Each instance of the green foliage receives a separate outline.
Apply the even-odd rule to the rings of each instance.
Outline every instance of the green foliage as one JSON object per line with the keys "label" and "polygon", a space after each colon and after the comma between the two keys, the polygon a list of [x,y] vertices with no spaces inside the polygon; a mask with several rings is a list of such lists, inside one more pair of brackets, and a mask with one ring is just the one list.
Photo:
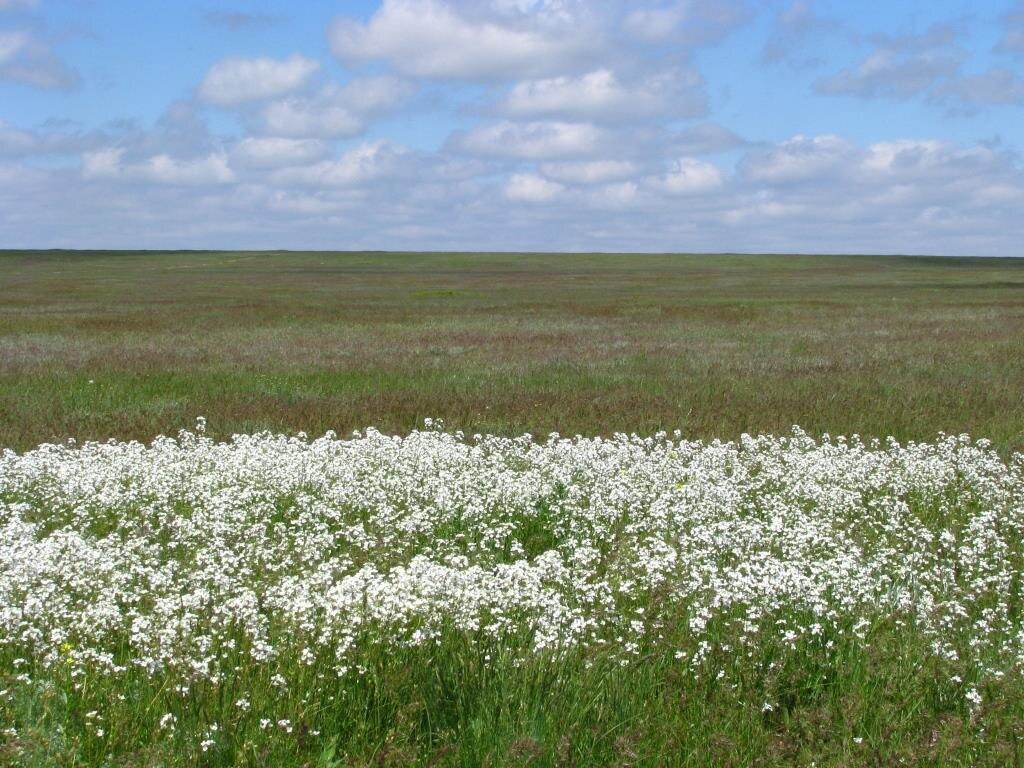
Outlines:
{"label": "green foliage", "polygon": [[[972,714],[948,676],[955,668],[937,669],[908,629],[881,625],[866,644],[844,640],[827,652],[809,645],[769,672],[773,651],[749,660],[718,654],[696,676],[670,652],[672,644],[652,645],[638,661],[626,666],[597,652],[558,660],[539,658],[525,664],[501,663],[501,648],[487,648],[480,639],[449,632],[436,647],[386,655],[369,653],[367,674],[332,685],[298,687],[283,696],[269,683],[244,676],[182,696],[141,675],[119,688],[50,678],[23,689],[10,679],[0,707],[0,722],[19,734],[0,745],[0,761],[23,766],[293,766],[452,765],[845,766],[1019,766],[1024,734],[1024,692],[1018,679],[988,686],[984,708]],[[178,734],[196,732],[212,719],[219,724],[218,745],[206,753]],[[297,659],[282,658],[280,668],[291,681],[314,680]],[[100,706],[106,712],[102,738],[87,714]],[[160,728],[159,717],[166,711],[178,716],[174,731]],[[232,703],[243,689],[251,707],[244,712]],[[779,702],[771,711],[762,711],[766,697]],[[713,639],[728,643],[728,629]],[[277,724],[288,713],[288,727]]]}

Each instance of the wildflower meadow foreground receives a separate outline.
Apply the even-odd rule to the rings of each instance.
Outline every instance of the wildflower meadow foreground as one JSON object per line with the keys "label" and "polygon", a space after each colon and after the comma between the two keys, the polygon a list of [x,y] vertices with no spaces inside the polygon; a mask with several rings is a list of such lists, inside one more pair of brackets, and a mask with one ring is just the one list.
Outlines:
{"label": "wildflower meadow foreground", "polygon": [[219,443],[205,437],[200,428],[152,442],[50,445],[0,458],[0,764],[90,766],[607,765],[1010,765],[1022,755],[1024,461],[962,436],[909,444],[791,434],[694,443],[673,435],[535,439],[453,434],[435,426],[398,438],[370,430],[347,439],[254,434]]}

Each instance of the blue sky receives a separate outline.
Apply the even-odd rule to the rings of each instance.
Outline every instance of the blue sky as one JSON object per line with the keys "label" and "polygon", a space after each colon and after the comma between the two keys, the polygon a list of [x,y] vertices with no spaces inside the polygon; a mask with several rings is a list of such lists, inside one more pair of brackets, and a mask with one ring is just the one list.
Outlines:
{"label": "blue sky", "polygon": [[0,0],[0,247],[253,248],[859,252],[1024,255],[1024,2],[846,2],[803,0],[641,0],[626,3],[561,0],[387,0],[380,2],[105,2],[101,0]]}

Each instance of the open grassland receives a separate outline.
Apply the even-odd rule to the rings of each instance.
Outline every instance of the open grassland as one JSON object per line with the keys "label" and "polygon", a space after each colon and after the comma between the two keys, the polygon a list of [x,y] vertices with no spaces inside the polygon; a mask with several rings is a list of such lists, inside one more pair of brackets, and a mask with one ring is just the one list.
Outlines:
{"label": "open grassland", "polygon": [[431,415],[467,432],[601,434],[681,428],[688,437],[735,437],[744,432],[785,432],[795,423],[810,431],[932,440],[940,431],[990,437],[1001,452],[1024,447],[1024,261],[872,257],[465,254],[0,252],[0,445],[24,450],[43,441],[107,437],[150,439],[161,432],[171,434],[204,414],[214,437],[262,429],[346,432],[369,425],[405,433]]}
{"label": "open grassland", "polygon": [[[409,766],[883,766],[1024,766],[1024,457],[1024,314],[1024,261],[909,258],[626,255],[8,252],[0,255],[0,450],[0,486],[0,765],[132,768]],[[303,436],[378,426],[346,440]],[[201,416],[196,432],[153,441]]]}
{"label": "open grassland", "polygon": [[474,766],[1020,766],[1024,733],[1024,546],[1024,458],[1006,461],[984,444],[958,438],[905,446],[791,436],[705,444],[666,436],[532,440],[419,432],[397,439],[371,431],[353,440],[241,435],[226,445],[192,434],[154,442],[52,446],[0,458],[0,761],[19,766],[213,767]]}

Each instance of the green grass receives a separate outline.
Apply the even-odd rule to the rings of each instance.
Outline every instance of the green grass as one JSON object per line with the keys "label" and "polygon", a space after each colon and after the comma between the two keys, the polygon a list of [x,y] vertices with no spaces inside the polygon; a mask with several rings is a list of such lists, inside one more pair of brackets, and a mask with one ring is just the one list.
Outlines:
{"label": "green grass", "polygon": [[430,416],[470,432],[594,434],[681,428],[689,436],[733,437],[743,432],[786,431],[794,422],[812,431],[930,440],[941,431],[987,436],[1004,452],[1024,447],[1024,261],[903,257],[525,254],[8,252],[0,254],[0,445],[19,449],[64,438],[148,438],[179,429],[204,414],[214,437],[261,429],[345,432],[368,425],[403,433]]}
{"label": "green grass", "polygon": [[[1004,455],[1024,448],[1024,260],[814,256],[506,254],[0,252],[0,447],[27,449],[41,442],[169,435],[203,415],[213,438],[264,429],[315,434],[373,426],[402,433],[433,417],[466,432],[598,434],[680,428],[687,437],[735,437],[744,432],[784,432],[797,423],[809,431],[930,440],[941,431],[988,437]],[[673,652],[691,642],[683,633],[645,649],[640,661],[622,668],[617,659],[591,650],[556,662],[541,655],[524,664],[501,663],[502,647],[452,632],[437,647],[385,653],[366,645],[367,673],[327,690],[295,684],[284,699],[261,670],[245,668],[220,687],[181,696],[147,675],[71,680],[15,664],[15,652],[0,657],[0,721],[19,724],[16,744],[0,738],[0,766],[391,766],[418,765],[1024,766],[1024,694],[1018,673],[985,685],[985,706],[972,713],[950,679],[960,668],[939,665],[907,626],[879,624],[864,644],[847,637],[830,649],[763,650],[764,657],[740,662],[715,655],[698,680],[682,673]],[[174,711],[182,735],[217,720],[231,737],[209,752],[159,731],[159,716]],[[262,710],[294,712],[293,732],[259,726]],[[542,526],[521,536],[536,552],[546,549],[550,532]],[[104,710],[108,733],[100,740],[84,716],[93,709]],[[280,666],[290,680],[302,681],[305,667],[285,652]],[[734,631],[724,622],[706,636],[728,646]],[[239,691],[253,700],[249,712],[233,706]],[[760,710],[766,698],[781,703],[771,713]]]}
{"label": "green grass", "polygon": [[[292,683],[284,694],[262,674],[240,674],[218,686],[199,686],[185,698],[141,674],[116,681],[75,681],[46,674],[31,689],[23,686],[0,709],[2,719],[19,724],[18,740],[0,749],[24,768],[59,766],[315,766],[321,768],[348,766],[787,766],[1024,766],[1024,692],[1018,678],[984,688],[992,703],[974,714],[965,706],[960,692],[911,631],[882,625],[869,638],[871,646],[845,639],[827,654],[812,649],[787,654],[769,648],[758,659],[737,661],[721,653],[709,661],[699,682],[663,647],[651,646],[637,663],[624,667],[598,653],[517,664],[501,662],[499,650],[451,632],[433,649],[378,653],[367,644],[365,675],[325,687],[292,656],[278,664]],[[204,753],[193,736],[212,721],[219,723],[218,746]],[[289,732],[276,725],[261,727],[263,716],[284,710],[296,713]],[[98,736],[85,713],[101,710],[105,735]],[[161,731],[159,719],[167,711],[177,716],[175,732]],[[733,637],[725,630],[707,635],[710,641],[730,642]],[[779,702],[772,712],[761,711],[765,696]],[[767,674],[768,664],[782,657],[788,663]],[[252,707],[244,711],[233,704],[242,695]]]}

